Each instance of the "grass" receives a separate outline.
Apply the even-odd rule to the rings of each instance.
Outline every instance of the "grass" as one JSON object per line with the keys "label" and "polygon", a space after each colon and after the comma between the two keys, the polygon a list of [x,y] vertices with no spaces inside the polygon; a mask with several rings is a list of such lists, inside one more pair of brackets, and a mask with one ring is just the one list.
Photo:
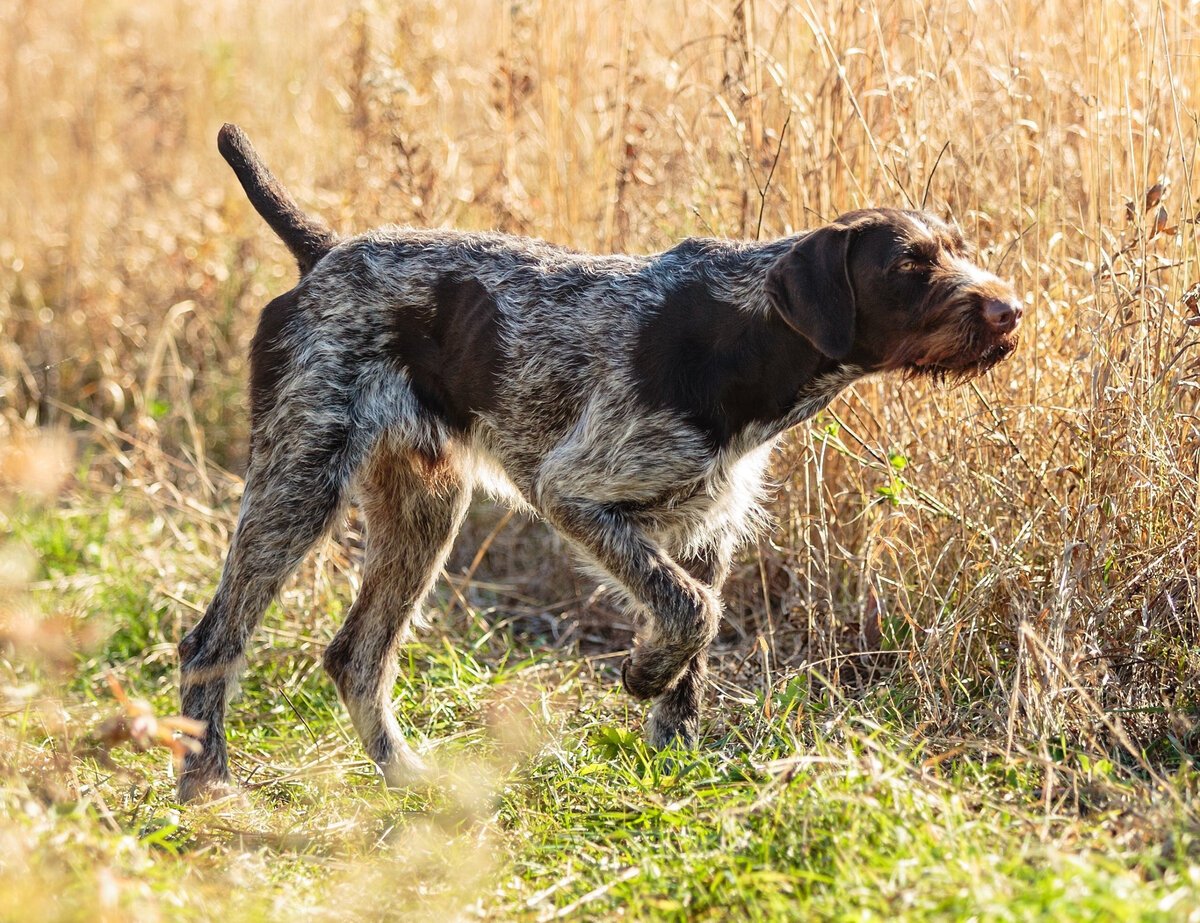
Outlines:
{"label": "grass", "polygon": [[[943,3],[626,0],[281,4],[43,0],[0,8],[0,715],[0,914],[16,918],[612,917],[1197,919],[1200,644],[1197,189],[1200,12],[1184,1]],[[212,150],[217,126],[240,121],[301,202],[347,231],[385,222],[512,230],[591,250],[652,252],[690,234],[771,238],[860,206],[919,204],[954,218],[1027,299],[1024,344],[1009,362],[968,388],[866,381],[788,439],[775,460],[774,528],[741,557],[725,592],[728,619],[715,658],[705,745],[698,754],[647,755],[636,741],[639,711],[617,692],[613,665],[631,633],[566,565],[561,544],[536,524],[475,513],[434,602],[436,627],[411,648],[396,693],[403,719],[443,772],[430,792],[380,792],[317,663],[358,581],[361,540],[355,520],[309,562],[268,617],[230,727],[243,797],[200,809],[174,806],[168,752],[133,748],[176,709],[174,645],[208,600],[233,523],[246,444],[245,353],[261,306],[287,287],[293,271]],[[147,706],[120,703],[106,677]]]}
{"label": "grass", "polygon": [[[475,604],[409,647],[396,695],[402,718],[438,768],[437,782],[424,792],[386,793],[374,777],[318,661],[350,593],[338,574],[337,547],[308,569],[270,613],[230,720],[235,771],[245,794],[209,806],[178,807],[166,750],[138,751],[104,736],[103,720],[121,709],[107,689],[109,676],[161,716],[176,709],[173,647],[182,629],[173,609],[209,592],[215,570],[197,577],[195,561],[214,562],[220,545],[157,493],[79,485],[60,509],[20,503],[8,515],[12,546],[35,550],[38,569],[9,605],[44,613],[23,643],[24,660],[7,660],[0,794],[5,810],[0,891],[13,919],[143,918],[260,920],[286,917],[397,919],[499,918],[826,919],[1192,919],[1200,902],[1200,829],[1193,806],[1200,780],[1192,758],[1146,765],[1143,756],[1046,739],[1037,751],[929,728],[919,717],[920,689],[884,682],[850,697],[812,671],[784,675],[766,689],[718,681],[709,738],[699,752],[649,753],[636,732],[639,710],[620,694],[611,658],[564,648],[528,618],[495,625],[495,611]],[[717,676],[730,676],[745,654],[733,644],[718,653]],[[446,612],[454,598],[446,592],[433,602]]]}

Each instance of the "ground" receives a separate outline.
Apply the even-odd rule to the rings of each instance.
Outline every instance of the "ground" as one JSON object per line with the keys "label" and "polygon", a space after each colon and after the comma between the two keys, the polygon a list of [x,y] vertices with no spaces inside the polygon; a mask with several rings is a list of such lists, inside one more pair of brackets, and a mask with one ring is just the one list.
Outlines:
{"label": "ground", "polygon": [[[1200,335],[1200,100],[1200,7],[1189,0],[989,0],[655,0],[512,0],[488,5],[466,0],[21,0],[0,5],[0,869],[0,919],[644,918],[1200,920]],[[431,626],[407,647],[394,701],[403,726],[439,770],[426,790],[381,790],[318,663],[360,580],[362,533],[355,517],[307,561],[268,616],[229,722],[238,795],[206,806],[175,805],[172,760],[178,749],[176,643],[207,606],[234,523],[247,449],[246,356],[262,307],[294,285],[295,268],[214,149],[221,123],[239,122],[302,206],[346,234],[387,223],[520,233],[591,252],[653,254],[693,235],[762,240],[791,234],[858,207],[924,207],[961,227],[983,266],[1012,281],[1025,304],[1020,347],[994,371],[957,389],[891,379],[862,381],[783,442],[771,465],[770,528],[739,556],[727,586],[701,748],[650,755],[637,740],[644,709],[620,693],[616,667],[633,639],[628,621],[570,567],[566,548],[540,525],[482,506],[473,514],[430,604]]]}
{"label": "ground", "polygon": [[1200,905],[1200,834],[1194,807],[1200,777],[1190,763],[1148,764],[1135,755],[1048,742],[1040,753],[937,732],[910,711],[917,691],[884,681],[849,698],[803,672],[777,675],[769,687],[731,683],[744,650],[719,651],[705,739],[697,752],[648,753],[636,732],[643,710],[620,692],[613,653],[583,654],[518,620],[504,624],[500,606],[460,606],[444,585],[430,608],[445,617],[406,649],[396,700],[404,724],[438,770],[428,790],[389,794],[375,778],[318,659],[350,597],[333,547],[273,606],[231,716],[230,733],[238,794],[204,806],[176,805],[171,761],[165,748],[139,752],[102,731],[104,720],[122,712],[108,678],[163,718],[177,711],[175,644],[181,631],[177,602],[200,606],[215,577],[212,539],[189,511],[132,488],[114,492],[78,490],[62,508],[18,507],[7,518],[14,542],[38,558],[23,604],[57,616],[39,622],[41,663],[4,663],[7,707],[3,720],[0,904],[13,919],[449,919],[646,919],[1195,919]]}

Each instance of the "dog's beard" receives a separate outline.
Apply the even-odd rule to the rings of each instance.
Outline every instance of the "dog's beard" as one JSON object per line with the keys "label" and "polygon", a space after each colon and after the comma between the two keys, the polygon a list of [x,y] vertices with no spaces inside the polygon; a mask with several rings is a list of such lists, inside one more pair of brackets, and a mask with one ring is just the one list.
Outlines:
{"label": "dog's beard", "polygon": [[921,362],[907,361],[901,371],[906,378],[929,378],[940,384],[952,386],[963,384],[990,371],[1014,353],[1020,339],[1014,333],[1002,336],[990,336],[982,343],[972,343],[943,357],[925,358]]}
{"label": "dog's beard", "polygon": [[898,347],[896,366],[906,379],[925,378],[950,386],[960,385],[984,374],[1011,355],[1018,345],[1018,337],[1015,331],[999,334],[982,322],[972,300],[957,297],[937,303],[936,315],[923,332],[909,338]]}
{"label": "dog's beard", "polygon": [[981,376],[1009,357],[1015,351],[1019,339],[1015,336],[1008,336],[982,348],[973,359],[963,361],[959,358],[962,353],[943,361],[910,362],[904,365],[902,371],[906,379],[924,378],[949,386],[958,386]]}

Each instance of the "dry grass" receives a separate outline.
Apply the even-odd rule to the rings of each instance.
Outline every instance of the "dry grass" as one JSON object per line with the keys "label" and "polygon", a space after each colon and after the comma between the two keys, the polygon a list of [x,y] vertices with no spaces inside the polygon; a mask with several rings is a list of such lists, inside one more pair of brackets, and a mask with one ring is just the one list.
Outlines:
{"label": "dry grass", "polygon": [[[288,285],[291,267],[214,152],[216,127],[239,121],[300,200],[346,231],[386,222],[506,229],[588,249],[654,251],[690,234],[774,237],[858,206],[920,204],[955,218],[1027,298],[1027,327],[1019,354],[979,384],[952,391],[890,381],[863,384],[789,441],[778,462],[777,530],[741,563],[728,591],[731,618],[718,672],[721,694],[765,702],[787,690],[798,740],[813,745],[816,700],[852,705],[887,688],[893,700],[867,714],[940,753],[996,753],[1056,768],[1067,748],[1108,755],[1153,788],[1198,758],[1198,352],[1197,166],[1200,9],[1189,3],[945,2],[785,3],[780,0],[550,2],[156,3],[17,0],[0,10],[0,387],[0,421],[11,443],[35,426],[71,436],[80,460],[59,508],[133,489],[193,556],[184,560],[152,547],[161,589],[200,606],[227,531],[245,446],[244,353],[261,305]],[[499,615],[565,609],[575,647],[618,644],[577,601],[590,591],[543,560],[541,532],[516,522],[501,532],[462,592],[498,601]],[[304,581],[316,605],[355,557],[331,548]],[[492,521],[480,522],[460,552],[466,565]],[[195,613],[168,601],[170,636]],[[12,630],[14,678],[26,677]],[[305,626],[328,626],[323,610],[305,615]],[[1039,790],[1049,811],[1056,797],[1050,780]]]}

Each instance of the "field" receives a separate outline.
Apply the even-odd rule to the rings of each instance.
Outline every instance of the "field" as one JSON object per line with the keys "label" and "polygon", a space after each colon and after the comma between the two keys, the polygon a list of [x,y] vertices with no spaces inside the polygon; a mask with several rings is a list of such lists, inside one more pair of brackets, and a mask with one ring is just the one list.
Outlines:
{"label": "field", "polygon": [[[0,6],[0,887],[0,920],[757,919],[1200,920],[1200,556],[1200,188],[1200,7],[1188,2],[663,0],[334,2],[12,0]],[[407,647],[395,697],[402,726],[439,770],[430,788],[390,794],[377,782],[319,661],[359,581],[363,528],[355,512],[289,584],[256,638],[229,728],[239,795],[194,807],[173,802],[178,640],[208,604],[234,520],[247,447],[246,350],[262,305],[291,286],[294,264],[250,207],[214,148],[221,122],[239,122],[300,201],[346,233],[383,223],[501,229],[592,251],[655,252],[691,235],[770,239],[866,205],[921,206],[957,220],[991,269],[1014,281],[1027,306],[1020,350],[988,376],[956,389],[892,379],[862,382],[788,437],[773,464],[772,528],[741,555],[728,585],[701,749],[651,754],[639,741],[642,708],[620,692],[617,667],[634,633],[543,526],[480,504],[429,604],[433,626]]]}

